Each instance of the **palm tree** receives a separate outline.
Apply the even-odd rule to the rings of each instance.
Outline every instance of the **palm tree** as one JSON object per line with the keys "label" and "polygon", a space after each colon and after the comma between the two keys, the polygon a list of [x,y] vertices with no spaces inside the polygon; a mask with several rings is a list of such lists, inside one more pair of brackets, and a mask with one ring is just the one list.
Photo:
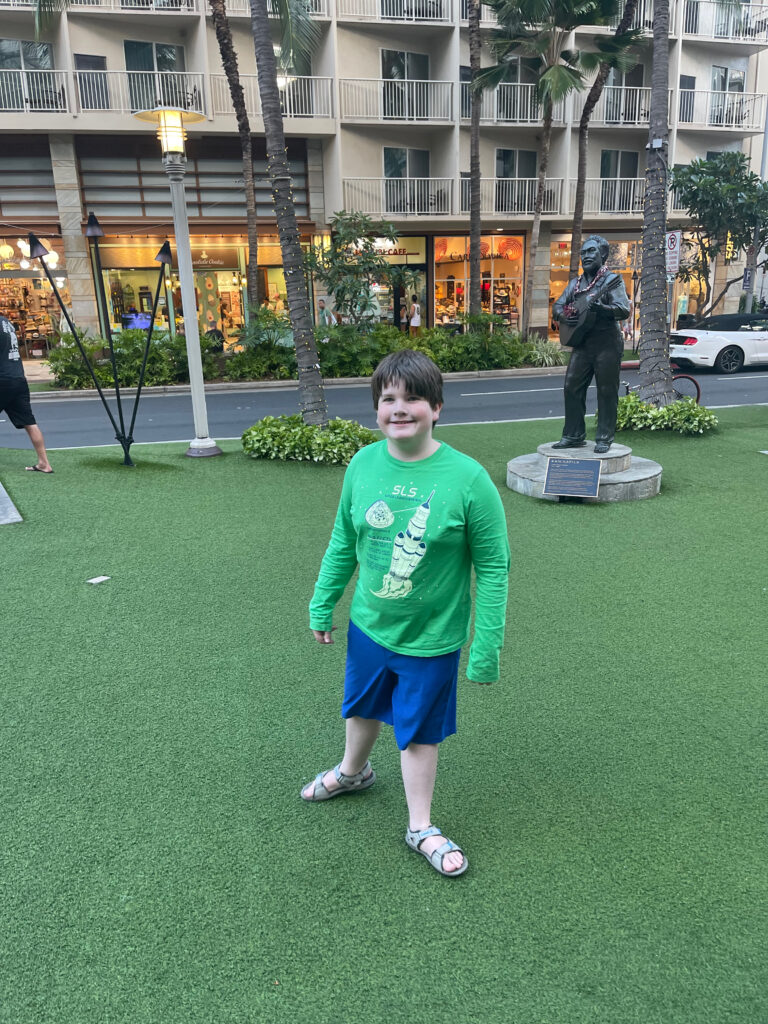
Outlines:
{"label": "palm tree", "polygon": [[480,16],[481,0],[468,0],[468,33],[471,83],[470,88],[470,207],[470,231],[469,270],[470,276],[469,299],[469,316],[479,316],[482,310],[481,297],[481,212],[480,141],[480,117],[482,98],[482,89],[478,85],[481,61]]}
{"label": "palm tree", "polygon": [[218,43],[222,66],[227,79],[237,124],[242,154],[248,243],[247,294],[249,307],[256,307],[259,301],[258,288],[258,232],[253,170],[252,137],[243,89],[240,81],[237,56],[234,46],[231,30],[226,13],[225,0],[209,0],[213,24]]}
{"label": "palm tree", "polygon": [[[307,424],[327,425],[328,417],[314,334],[300,238],[293,201],[292,182],[287,156],[279,87],[277,81],[277,63],[273,46],[269,21],[269,0],[251,0],[251,21],[267,152],[267,171],[271,186],[286,285],[289,315],[294,338],[299,376],[299,399],[303,417]],[[311,49],[314,25],[309,22],[305,0],[280,0],[276,5],[283,28],[282,54],[293,53],[307,46]]]}
{"label": "palm tree", "polygon": [[586,68],[597,66],[597,75],[587,95],[580,117],[578,143],[578,160],[571,241],[570,276],[576,276],[579,272],[579,254],[582,239],[590,118],[601,96],[609,74],[612,69],[628,71],[636,64],[636,58],[633,52],[640,32],[631,28],[639,0],[626,0],[621,19],[612,38],[595,40],[598,50],[596,54],[582,54]]}
{"label": "palm tree", "polygon": [[582,53],[567,48],[568,37],[577,27],[602,21],[615,10],[615,0],[491,0],[500,26],[494,34],[492,49],[498,64],[481,72],[480,81],[484,86],[493,87],[506,80],[512,80],[518,55],[535,61],[537,93],[542,107],[542,129],[536,193],[523,298],[522,334],[527,336],[532,306],[533,284],[551,142],[554,106],[572,92],[584,87]]}
{"label": "palm tree", "polygon": [[649,138],[646,163],[641,277],[642,299],[640,310],[639,372],[642,379],[638,397],[657,406],[665,405],[674,400],[671,383],[667,327],[667,286],[665,256],[666,211],[668,194],[667,167],[668,144],[669,30],[669,0],[655,0],[653,24],[653,50]]}

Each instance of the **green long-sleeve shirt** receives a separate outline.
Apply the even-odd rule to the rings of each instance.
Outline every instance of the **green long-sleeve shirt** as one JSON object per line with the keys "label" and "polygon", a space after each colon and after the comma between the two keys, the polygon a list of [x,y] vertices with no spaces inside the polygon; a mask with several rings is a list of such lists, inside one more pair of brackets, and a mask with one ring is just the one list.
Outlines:
{"label": "green long-sleeve shirt", "polygon": [[400,461],[389,454],[385,440],[360,449],[347,468],[337,515],[310,605],[310,628],[330,630],[333,610],[358,565],[359,575],[349,615],[357,627],[382,646],[399,653],[424,657],[450,653],[465,644],[469,636],[471,570],[474,565],[476,580],[475,625],[467,672],[468,678],[478,682],[494,682],[499,676],[499,654],[503,640],[510,558],[504,511],[499,495],[486,470],[478,462],[443,443],[430,457],[414,462]]}

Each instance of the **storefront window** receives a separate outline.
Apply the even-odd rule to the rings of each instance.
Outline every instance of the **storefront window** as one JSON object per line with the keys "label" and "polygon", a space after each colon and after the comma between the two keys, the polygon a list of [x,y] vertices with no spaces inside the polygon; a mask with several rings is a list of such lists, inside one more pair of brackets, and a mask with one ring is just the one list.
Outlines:
{"label": "storefront window", "polygon": [[[47,277],[36,261],[30,261],[28,243],[24,238],[0,238],[0,312],[12,322],[27,356],[42,353],[58,331],[69,329],[62,322],[61,311]],[[52,241],[44,237],[41,242],[51,253],[45,259],[64,303],[69,306],[70,298],[64,260],[61,250],[60,240]]]}
{"label": "storefront window", "polygon": [[[521,236],[493,235],[481,238],[481,297],[482,311],[500,316],[505,326],[515,329],[519,327],[521,302],[524,246]],[[464,236],[435,237],[435,324],[455,327],[459,317],[468,311],[469,274],[469,239]]]}

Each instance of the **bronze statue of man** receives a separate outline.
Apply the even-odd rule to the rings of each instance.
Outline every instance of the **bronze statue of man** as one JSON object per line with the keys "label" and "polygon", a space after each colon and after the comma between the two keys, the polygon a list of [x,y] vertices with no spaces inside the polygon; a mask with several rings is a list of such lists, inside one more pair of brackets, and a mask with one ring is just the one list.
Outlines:
{"label": "bronze statue of man", "polygon": [[596,380],[598,405],[595,453],[602,454],[609,450],[615,436],[620,368],[623,351],[623,339],[618,323],[630,316],[630,304],[623,281],[618,274],[610,272],[605,265],[609,252],[609,243],[602,236],[592,235],[583,244],[580,254],[583,274],[571,281],[553,307],[553,318],[559,323],[561,343],[571,345],[573,349],[564,381],[565,420],[562,439],[554,444],[553,448],[573,448],[586,446],[585,414],[587,390],[594,376]]}

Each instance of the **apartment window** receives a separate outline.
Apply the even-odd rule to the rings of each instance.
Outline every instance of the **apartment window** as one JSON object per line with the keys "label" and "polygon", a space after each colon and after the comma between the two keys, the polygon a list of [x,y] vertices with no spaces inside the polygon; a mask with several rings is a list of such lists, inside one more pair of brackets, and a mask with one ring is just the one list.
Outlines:
{"label": "apartment window", "polygon": [[679,75],[679,87],[680,91],[679,102],[679,119],[681,123],[691,123],[694,119],[694,111],[696,80],[695,76],[683,75]]}
{"label": "apartment window", "polygon": [[638,123],[647,118],[649,112],[644,103],[642,89],[644,78],[644,67],[639,64],[629,71],[623,72],[614,69],[610,70],[606,81],[605,92],[605,120],[610,123],[625,124]]}
{"label": "apartment window", "polygon": [[495,211],[524,213],[533,211],[537,186],[537,151],[506,149],[496,149]]}
{"label": "apartment window", "polygon": [[187,83],[184,75],[185,67],[184,48],[170,44],[124,40],[125,63],[128,74],[131,106],[133,110],[153,109],[158,106],[169,106],[184,110],[198,105],[200,97],[187,95]]}
{"label": "apartment window", "polygon": [[405,119],[417,118],[424,119],[429,118],[429,55],[407,51],[381,50],[381,76],[383,80],[383,114],[384,118]]}
{"label": "apartment window", "polygon": [[742,123],[744,115],[744,90],[746,73],[741,70],[736,70],[721,66],[712,66],[709,124],[736,126]]}
{"label": "apartment window", "polygon": [[74,54],[75,74],[79,103],[82,110],[110,110],[110,99],[108,79],[106,73],[106,57],[98,55]]}
{"label": "apartment window", "polygon": [[411,213],[424,214],[432,212],[448,212],[447,207],[448,200],[442,189],[434,188],[430,175],[430,152],[426,150],[392,147],[383,147],[383,155],[385,184],[385,204],[387,213]]}
{"label": "apartment window", "polygon": [[64,110],[65,106],[63,87],[59,88],[53,68],[53,49],[50,43],[11,39],[0,39],[0,109],[9,111],[34,110]]}
{"label": "apartment window", "polygon": [[636,211],[642,208],[642,188],[638,178],[639,157],[637,152],[613,150],[602,150],[600,170],[600,207],[602,211],[615,213]]}

